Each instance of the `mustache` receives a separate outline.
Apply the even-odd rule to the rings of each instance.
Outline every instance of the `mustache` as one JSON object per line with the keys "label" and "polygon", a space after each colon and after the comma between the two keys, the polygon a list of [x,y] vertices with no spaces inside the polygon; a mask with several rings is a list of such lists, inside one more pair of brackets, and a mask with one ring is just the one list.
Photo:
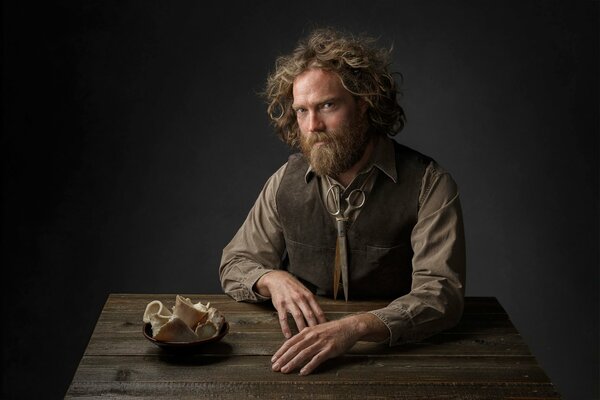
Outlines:
{"label": "mustache", "polygon": [[333,135],[331,133],[323,131],[315,131],[310,134],[305,140],[306,144],[310,146],[311,146],[318,142],[329,142],[333,140]]}

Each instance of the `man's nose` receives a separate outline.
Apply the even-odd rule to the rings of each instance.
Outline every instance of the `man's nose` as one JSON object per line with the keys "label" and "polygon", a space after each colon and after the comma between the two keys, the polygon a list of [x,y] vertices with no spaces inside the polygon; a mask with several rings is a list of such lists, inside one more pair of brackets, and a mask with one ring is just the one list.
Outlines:
{"label": "man's nose", "polygon": [[311,132],[320,131],[324,131],[325,125],[321,117],[315,112],[311,112],[309,116],[308,127],[308,131]]}

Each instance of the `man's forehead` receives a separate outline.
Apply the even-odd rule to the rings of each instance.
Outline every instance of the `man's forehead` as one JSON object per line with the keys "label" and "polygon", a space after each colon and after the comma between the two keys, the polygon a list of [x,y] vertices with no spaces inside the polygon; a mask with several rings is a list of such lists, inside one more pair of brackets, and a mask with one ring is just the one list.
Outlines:
{"label": "man's forehead", "polygon": [[294,104],[305,102],[309,102],[313,103],[325,101],[335,98],[346,97],[351,95],[344,87],[338,75],[333,72],[316,68],[312,68],[305,71],[296,77],[293,83],[293,96]]}

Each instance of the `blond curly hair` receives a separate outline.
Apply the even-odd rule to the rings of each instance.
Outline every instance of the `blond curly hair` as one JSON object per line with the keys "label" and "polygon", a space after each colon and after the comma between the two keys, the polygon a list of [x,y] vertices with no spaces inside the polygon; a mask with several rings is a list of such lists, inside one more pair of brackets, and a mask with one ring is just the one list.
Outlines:
{"label": "blond curly hair", "polygon": [[295,113],[292,108],[293,96],[293,82],[296,77],[309,68],[321,68],[336,73],[340,78],[343,85],[352,95],[365,101],[368,105],[367,115],[371,129],[376,133],[394,135],[403,128],[406,120],[404,112],[397,100],[398,94],[397,83],[389,70],[391,50],[375,47],[375,39],[363,36],[357,37],[329,28],[315,30],[306,38],[300,41],[293,53],[276,58],[275,71],[268,76],[264,94],[268,103],[267,113],[279,137],[290,146],[297,147],[299,142],[299,130]]}

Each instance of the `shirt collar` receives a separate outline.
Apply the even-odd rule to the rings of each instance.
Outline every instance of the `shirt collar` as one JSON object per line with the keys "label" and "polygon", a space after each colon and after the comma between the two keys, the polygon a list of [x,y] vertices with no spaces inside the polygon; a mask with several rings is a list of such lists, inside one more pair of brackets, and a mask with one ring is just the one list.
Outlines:
{"label": "shirt collar", "polygon": [[[397,175],[394,144],[392,139],[386,136],[379,136],[376,138],[375,147],[371,159],[371,161],[367,166],[364,171],[369,171],[372,167],[376,167],[391,179],[395,183],[397,183]],[[315,174],[310,163],[305,174],[305,182],[308,183]]]}

